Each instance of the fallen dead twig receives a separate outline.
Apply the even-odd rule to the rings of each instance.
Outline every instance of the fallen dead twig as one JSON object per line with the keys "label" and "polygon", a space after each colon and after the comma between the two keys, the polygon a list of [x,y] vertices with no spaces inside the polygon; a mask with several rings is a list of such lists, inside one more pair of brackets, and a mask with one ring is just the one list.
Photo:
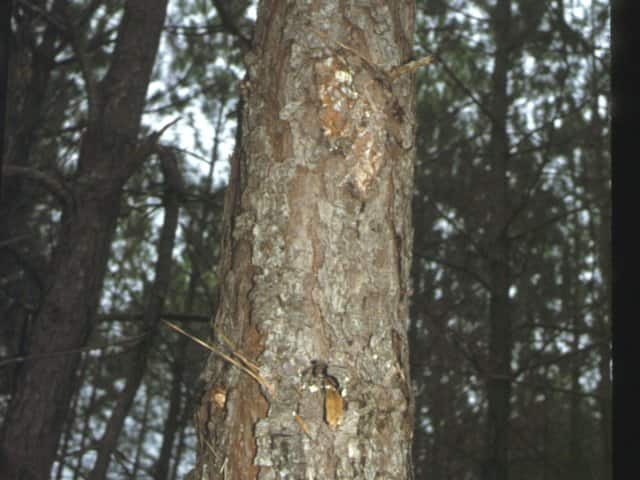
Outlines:
{"label": "fallen dead twig", "polygon": [[428,55],[417,60],[411,61],[393,68],[388,72],[388,75],[391,79],[393,81],[402,76],[408,73],[412,73],[422,66],[426,66],[434,62],[432,55]]}
{"label": "fallen dead twig", "polygon": [[204,341],[185,331],[176,325],[166,320],[162,319],[162,322],[174,330],[189,338],[200,345],[214,353],[246,373],[249,375],[266,389],[272,395],[276,394],[273,386],[265,380],[259,372],[259,368],[250,362],[251,368],[246,366],[241,362],[248,362],[243,356],[236,351],[231,352],[240,359],[240,361],[223,352],[218,348]]}
{"label": "fallen dead twig", "polygon": [[248,368],[256,373],[259,373],[259,369],[258,365],[253,362],[240,353],[238,350],[228,337],[225,336],[222,332],[216,331],[216,335],[220,337],[234,353],[244,364]]}

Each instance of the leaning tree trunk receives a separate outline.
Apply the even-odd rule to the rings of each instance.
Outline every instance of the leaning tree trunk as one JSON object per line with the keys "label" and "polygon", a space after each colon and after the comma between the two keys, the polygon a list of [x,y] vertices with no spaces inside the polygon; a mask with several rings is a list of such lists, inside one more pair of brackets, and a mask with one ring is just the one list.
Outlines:
{"label": "leaning tree trunk", "polygon": [[224,346],[223,332],[243,355],[257,363],[268,387],[260,386],[249,375],[213,356],[205,372],[208,388],[198,412],[199,456],[193,479],[350,478],[408,479],[412,476],[410,449],[413,424],[407,345],[409,278],[412,241],[411,208],[414,150],[414,76],[394,68],[410,59],[414,18],[414,2],[374,0],[365,2],[269,0],[260,2],[253,50],[247,57],[246,106],[226,199],[219,310],[215,322],[217,343]]}
{"label": "leaning tree trunk", "polygon": [[73,199],[63,212],[59,234],[50,269],[51,275],[28,340],[27,353],[33,357],[22,366],[14,393],[3,426],[0,461],[0,478],[23,480],[47,478],[54,460],[57,446],[73,391],[73,378],[80,358],[78,353],[69,352],[85,344],[97,308],[113,235],[116,227],[122,187],[145,155],[145,149],[136,143],[148,84],[165,16],[166,0],[136,0],[126,4],[111,65],[104,79],[98,83],[88,67],[83,73],[89,96],[89,113],[88,126],[83,136],[74,183],[70,187]]}
{"label": "leaning tree trunk", "polygon": [[146,335],[131,356],[130,368],[126,376],[125,385],[111,413],[101,440],[97,444],[97,456],[92,472],[88,475],[89,480],[101,480],[106,478],[112,455],[116,449],[119,437],[124,427],[125,422],[147,369],[148,359],[151,353],[166,298],[169,293],[173,260],[172,256],[178,224],[179,210],[179,195],[182,189],[181,176],[175,156],[168,149],[159,153],[163,167],[164,183],[164,219],[159,238],[156,263],[153,282],[146,297],[142,323]]}

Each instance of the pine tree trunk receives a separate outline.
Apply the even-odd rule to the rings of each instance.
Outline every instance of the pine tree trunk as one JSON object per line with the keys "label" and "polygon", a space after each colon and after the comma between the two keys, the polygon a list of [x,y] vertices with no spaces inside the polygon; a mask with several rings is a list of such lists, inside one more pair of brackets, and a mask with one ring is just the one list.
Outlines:
{"label": "pine tree trunk", "polygon": [[103,81],[92,81],[88,125],[84,134],[78,162],[78,169],[72,189],[73,203],[63,212],[57,244],[50,269],[51,275],[27,343],[28,354],[36,357],[20,367],[16,388],[3,425],[0,462],[0,477],[22,480],[47,478],[54,460],[58,443],[73,391],[73,381],[80,357],[77,353],[62,353],[83,346],[88,336],[97,307],[118,216],[122,187],[139,163],[139,150],[136,145],[143,106],[165,16],[166,1],[138,0],[126,4],[111,66]]}
{"label": "pine tree trunk", "polygon": [[247,357],[257,363],[271,390],[217,357],[212,357],[205,373],[209,385],[198,412],[199,456],[194,479],[349,478],[407,479],[412,477],[410,446],[414,423],[407,348],[409,274],[412,242],[411,208],[414,150],[414,83],[411,73],[393,80],[384,70],[410,60],[414,17],[413,1],[374,1],[358,4],[331,1],[273,0],[260,2],[253,51],[247,56],[248,76],[246,106],[226,199],[220,298],[215,325]]}
{"label": "pine tree trunk", "polygon": [[511,0],[498,0],[492,18],[495,41],[495,60],[492,78],[491,107],[492,122],[490,151],[491,159],[493,206],[491,231],[494,237],[490,239],[489,254],[489,272],[491,288],[489,307],[489,351],[487,387],[487,428],[486,453],[483,476],[484,480],[508,480],[509,421],[511,409],[511,357],[512,341],[509,290],[511,279],[509,260],[510,248],[506,229],[509,216],[508,177],[509,146],[506,126],[508,109],[508,76],[510,47]]}

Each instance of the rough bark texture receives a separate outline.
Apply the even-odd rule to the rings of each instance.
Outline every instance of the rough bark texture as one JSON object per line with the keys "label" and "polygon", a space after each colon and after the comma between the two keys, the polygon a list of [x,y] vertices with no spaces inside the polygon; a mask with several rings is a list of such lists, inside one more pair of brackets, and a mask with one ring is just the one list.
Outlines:
{"label": "rough bark texture", "polygon": [[[122,187],[139,163],[141,153],[137,143],[139,126],[148,83],[164,21],[166,1],[138,0],[127,2],[110,68],[104,79],[98,83],[86,77],[90,96],[89,125],[83,137],[76,178],[71,187],[74,203],[63,212],[57,245],[53,255],[50,270],[51,274],[27,344],[28,353],[35,356],[74,349],[84,344],[97,308],[111,243],[117,220]],[[23,479],[42,479],[48,477],[73,391],[73,378],[79,359],[79,354],[63,354],[29,361],[20,368],[17,386],[3,426],[0,461],[0,478]]]}
{"label": "rough bark texture", "polygon": [[[273,0],[260,2],[253,50],[247,57],[248,81],[241,140],[232,163],[232,176],[225,206],[227,229],[221,264],[221,298],[215,324],[217,331],[226,333],[244,354],[256,362],[276,393],[268,393],[247,375],[212,356],[205,374],[209,386],[198,413],[199,457],[193,478],[260,479],[410,478],[413,417],[407,346],[409,275],[412,243],[411,204],[414,150],[414,80],[409,74],[391,83],[384,70],[410,60],[415,10],[412,1],[331,1]],[[326,397],[335,401],[336,380],[346,407],[342,416],[324,410]],[[226,403],[220,403],[220,392],[226,393]],[[314,361],[328,368],[311,368]]]}
{"label": "rough bark texture", "polygon": [[506,123],[509,103],[507,87],[510,49],[511,0],[498,0],[492,18],[496,48],[494,68],[492,78],[492,94],[491,107],[492,123],[490,152],[493,177],[492,192],[494,196],[492,215],[493,236],[490,240],[489,251],[489,271],[491,288],[489,310],[489,353],[487,383],[487,439],[483,473],[483,480],[508,480],[509,467],[509,420],[510,416],[512,339],[509,290],[512,280],[510,268],[510,247],[507,231],[510,205],[508,193],[508,172],[509,148]]}

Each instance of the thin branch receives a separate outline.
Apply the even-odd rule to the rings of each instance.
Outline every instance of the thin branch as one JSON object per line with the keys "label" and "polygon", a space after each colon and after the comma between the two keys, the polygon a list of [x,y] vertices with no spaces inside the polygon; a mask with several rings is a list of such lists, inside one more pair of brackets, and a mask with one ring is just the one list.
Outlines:
{"label": "thin branch", "polygon": [[477,105],[481,112],[487,116],[491,122],[495,121],[494,117],[491,111],[484,104],[481,100],[477,98],[470,88],[467,87],[463,81],[459,79],[452,69],[448,67],[448,66],[440,56],[436,54],[432,54],[434,58],[437,63],[441,64],[444,71],[453,81],[455,85],[459,87],[465,94],[471,100]]}
{"label": "thin branch", "polygon": [[415,255],[420,257],[421,259],[434,262],[445,267],[448,267],[466,274],[470,276],[478,282],[489,291],[491,291],[491,287],[488,281],[484,278],[480,274],[469,268],[463,265],[460,265],[446,260],[433,257],[427,255],[423,253],[423,251],[416,249]]}
{"label": "thin branch", "polygon": [[474,240],[472,236],[462,227],[456,222],[454,218],[450,218],[446,213],[442,211],[435,201],[428,195],[426,197],[427,201],[434,209],[439,215],[443,219],[457,231],[462,237],[466,239],[481,257],[485,259],[488,258],[488,254],[480,244]]}
{"label": "thin branch", "polygon": [[158,144],[159,140],[166,130],[181,120],[180,115],[163,126],[158,130],[150,133],[138,145],[136,152],[137,159],[142,163],[148,156],[148,155],[155,151],[159,151],[159,152],[168,147],[160,146]]}
{"label": "thin branch", "polygon": [[34,355],[25,355],[7,358],[0,360],[0,368],[10,364],[43,359],[59,356],[75,354],[96,350],[103,350],[115,347],[120,347],[132,343],[138,343],[150,333],[145,331],[144,333],[130,337],[118,342],[98,345],[88,346],[80,348]]}
{"label": "thin branch", "polygon": [[419,68],[430,65],[434,60],[433,56],[429,55],[416,60],[411,61],[393,68],[388,72],[388,74],[393,82],[398,78],[409,73],[413,73]]}
{"label": "thin branch", "polygon": [[99,107],[98,103],[99,93],[98,84],[93,72],[92,66],[90,62],[86,43],[86,39],[80,29],[81,22],[74,24],[67,11],[67,15],[68,35],[73,51],[78,62],[83,80],[85,84],[89,109],[88,108],[90,120],[94,120],[99,113],[98,109]]}
{"label": "thin branch", "polygon": [[242,362],[250,369],[256,373],[260,372],[259,371],[259,366],[241,354],[228,337],[227,337],[221,332],[216,332],[216,335],[220,337]]}
{"label": "thin branch", "polygon": [[[246,367],[239,361],[226,354],[216,347],[204,341],[185,331],[176,325],[165,320],[162,320],[167,326],[176,331],[189,338],[198,344],[209,350],[246,373],[263,386],[273,395],[275,391],[274,387],[270,384],[258,373],[253,372],[251,369]],[[240,358],[237,352],[232,352],[236,356]]]}
{"label": "thin branch", "polygon": [[[160,315],[162,318],[174,321],[189,322],[200,322],[205,323],[210,320],[210,316],[197,314],[179,313],[164,313]],[[102,322],[115,321],[139,321],[143,319],[143,313],[110,313],[108,314],[98,315],[98,321]]]}
{"label": "thin branch", "polygon": [[525,236],[530,235],[538,231],[542,230],[546,228],[550,225],[571,215],[578,213],[582,211],[587,211],[590,209],[587,207],[579,207],[559,214],[551,217],[536,225],[529,229],[519,232],[508,237],[510,241],[517,240]]}
{"label": "thin branch", "polygon": [[18,3],[41,16],[49,23],[57,28],[62,32],[66,32],[66,27],[62,21],[61,21],[45,9],[26,0],[17,0],[17,4]]}
{"label": "thin branch", "polygon": [[[526,208],[534,197],[534,195],[539,185],[546,167],[550,164],[553,159],[552,155],[547,155],[545,160],[544,160],[538,165],[533,177],[533,179],[525,189],[525,191],[521,197],[519,204],[510,212],[509,217],[505,223],[503,228],[503,232],[507,232],[509,228]],[[549,144],[546,148],[550,148]]]}
{"label": "thin branch", "polygon": [[524,373],[544,366],[553,365],[566,360],[575,356],[587,353],[597,347],[609,342],[606,340],[602,340],[600,341],[596,341],[583,348],[571,351],[561,355],[532,364],[526,365],[520,368],[513,373],[513,380]]}
{"label": "thin branch", "polygon": [[582,397],[600,399],[604,398],[602,396],[596,393],[582,392],[577,392],[573,390],[565,388],[560,387],[556,387],[545,383],[540,383],[534,382],[527,380],[519,380],[514,378],[512,381],[515,384],[522,385],[529,388],[538,389],[545,391],[553,391],[570,395],[576,395]]}
{"label": "thin branch", "polygon": [[52,194],[66,207],[72,204],[73,200],[71,195],[67,190],[62,183],[50,175],[42,171],[28,167],[21,167],[10,165],[6,165],[3,170],[3,174],[8,177],[13,176],[21,176],[34,181],[40,184]]}
{"label": "thin branch", "polygon": [[23,234],[15,237],[0,241],[0,249],[3,248],[7,247],[15,243],[21,243],[22,241],[33,237],[33,235],[31,234]]}
{"label": "thin branch", "polygon": [[227,10],[228,2],[225,6],[225,2],[218,0],[211,0],[217,12],[223,27],[227,31],[238,39],[242,50],[249,50],[251,47],[251,39],[244,35],[240,30],[231,17],[231,16]]}
{"label": "thin branch", "polygon": [[228,33],[229,31],[225,25],[214,24],[194,25],[196,26],[189,25],[171,24],[167,24],[164,28],[165,31],[171,34],[186,36],[202,36],[220,33]]}

